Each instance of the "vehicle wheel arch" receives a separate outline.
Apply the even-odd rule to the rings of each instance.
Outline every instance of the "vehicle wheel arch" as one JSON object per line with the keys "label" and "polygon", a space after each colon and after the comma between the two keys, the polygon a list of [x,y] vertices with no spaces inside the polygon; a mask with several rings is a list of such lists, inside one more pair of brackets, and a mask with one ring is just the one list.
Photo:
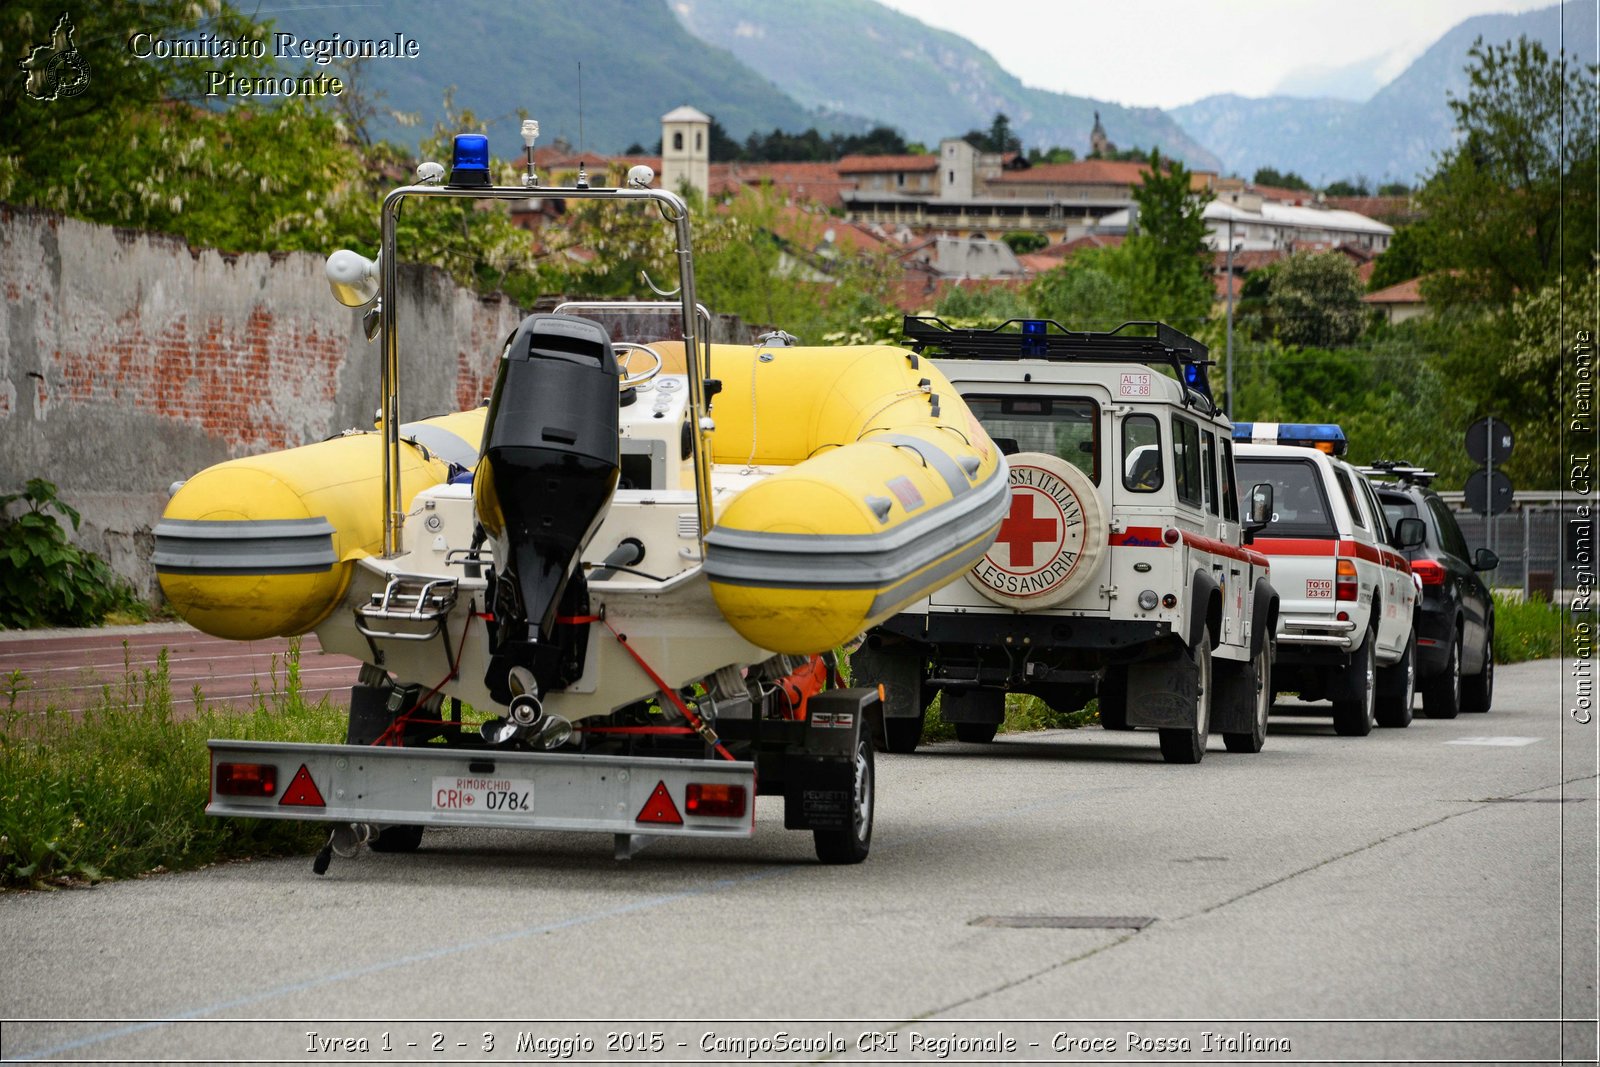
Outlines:
{"label": "vehicle wheel arch", "polygon": [[1212,649],[1216,648],[1221,635],[1222,599],[1220,587],[1210,574],[1197,568],[1192,576],[1190,604],[1197,605],[1205,604],[1204,611],[1194,611],[1190,616],[1186,638],[1187,645],[1192,648],[1203,638],[1207,639]]}

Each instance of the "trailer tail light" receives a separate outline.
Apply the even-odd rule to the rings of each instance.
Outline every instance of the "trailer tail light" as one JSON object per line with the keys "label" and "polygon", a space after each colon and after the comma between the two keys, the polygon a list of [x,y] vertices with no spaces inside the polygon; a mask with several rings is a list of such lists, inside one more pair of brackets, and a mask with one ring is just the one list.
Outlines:
{"label": "trailer tail light", "polygon": [[747,790],[743,784],[690,783],[687,787],[685,808],[688,814],[708,816],[737,818],[745,815],[747,810]]}
{"label": "trailer tail light", "polygon": [[1170,546],[1175,545],[1181,540],[1181,533],[1177,528],[1168,527],[1164,529],[1162,536],[1164,543]]}
{"label": "trailer tail light", "polygon": [[218,794],[230,796],[272,797],[277,793],[277,767],[269,764],[233,763],[219,763],[216,768],[215,787]]}
{"label": "trailer tail light", "polygon": [[1354,561],[1348,558],[1339,558],[1336,563],[1335,596],[1336,601],[1356,601],[1358,597],[1358,584],[1356,567]]}
{"label": "trailer tail light", "polygon": [[1414,560],[1411,565],[1413,573],[1417,576],[1423,586],[1443,586],[1445,579],[1445,570],[1441,563],[1434,560]]}

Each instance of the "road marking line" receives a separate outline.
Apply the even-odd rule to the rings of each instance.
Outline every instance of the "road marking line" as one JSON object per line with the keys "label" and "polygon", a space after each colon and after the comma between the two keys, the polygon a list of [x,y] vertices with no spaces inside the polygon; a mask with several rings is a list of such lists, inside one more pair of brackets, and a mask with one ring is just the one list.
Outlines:
{"label": "road marking line", "polygon": [[1455,739],[1444,742],[1444,744],[1495,747],[1519,747],[1533,744],[1542,740],[1541,738],[1517,736],[1474,736]]}

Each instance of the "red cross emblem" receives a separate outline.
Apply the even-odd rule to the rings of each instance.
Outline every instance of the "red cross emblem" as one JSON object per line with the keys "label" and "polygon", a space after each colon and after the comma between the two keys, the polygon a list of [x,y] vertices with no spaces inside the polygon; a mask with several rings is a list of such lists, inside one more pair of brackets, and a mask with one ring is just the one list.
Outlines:
{"label": "red cross emblem", "polygon": [[1039,544],[1053,544],[1059,540],[1057,519],[1049,516],[1039,517],[1034,514],[1034,492],[1013,492],[1008,516],[1002,523],[995,542],[1007,544],[1012,568],[1034,567],[1035,546]]}

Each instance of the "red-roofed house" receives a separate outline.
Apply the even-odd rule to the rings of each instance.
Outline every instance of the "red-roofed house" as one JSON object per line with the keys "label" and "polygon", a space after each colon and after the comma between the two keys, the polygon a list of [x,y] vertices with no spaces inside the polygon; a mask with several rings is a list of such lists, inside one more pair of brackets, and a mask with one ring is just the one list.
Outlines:
{"label": "red-roofed house", "polygon": [[1419,317],[1427,313],[1427,307],[1420,290],[1422,278],[1418,277],[1366,294],[1362,299],[1364,303],[1383,312],[1387,321],[1392,324]]}

